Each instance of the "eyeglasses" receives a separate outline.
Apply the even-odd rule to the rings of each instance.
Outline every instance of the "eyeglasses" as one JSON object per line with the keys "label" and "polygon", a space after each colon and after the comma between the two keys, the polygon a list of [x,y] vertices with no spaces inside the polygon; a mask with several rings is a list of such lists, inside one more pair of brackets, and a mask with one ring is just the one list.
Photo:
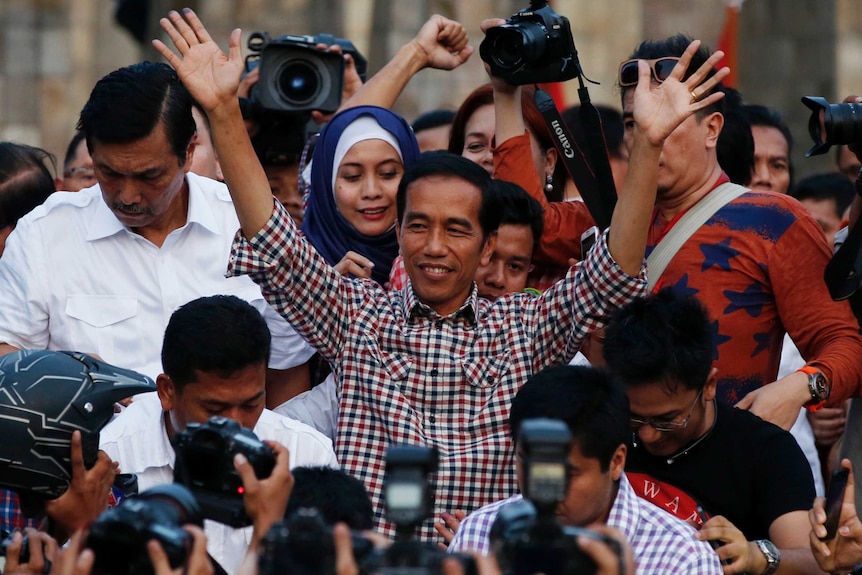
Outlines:
{"label": "eyeglasses", "polygon": [[671,432],[683,429],[686,427],[691,417],[694,408],[703,392],[702,388],[696,396],[690,407],[688,414],[682,421],[658,421],[652,418],[644,418],[630,417],[630,424],[633,431],[638,431],[643,425],[649,425],[657,431],[664,432]]}
{"label": "eyeglasses", "polygon": [[[644,60],[650,65],[652,76],[657,83],[662,83],[668,78],[679,60],[677,57],[664,57],[651,60]],[[620,65],[618,79],[620,87],[636,86],[638,82],[638,59],[633,59],[624,62]]]}

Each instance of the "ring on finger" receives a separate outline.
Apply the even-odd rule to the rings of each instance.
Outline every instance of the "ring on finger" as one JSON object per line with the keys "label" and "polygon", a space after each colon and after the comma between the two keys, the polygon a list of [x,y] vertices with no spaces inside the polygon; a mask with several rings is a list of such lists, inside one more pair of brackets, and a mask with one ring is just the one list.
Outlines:
{"label": "ring on finger", "polygon": [[699,99],[698,95],[696,94],[694,90],[693,89],[690,93],[691,97],[691,103],[694,103],[698,101]]}

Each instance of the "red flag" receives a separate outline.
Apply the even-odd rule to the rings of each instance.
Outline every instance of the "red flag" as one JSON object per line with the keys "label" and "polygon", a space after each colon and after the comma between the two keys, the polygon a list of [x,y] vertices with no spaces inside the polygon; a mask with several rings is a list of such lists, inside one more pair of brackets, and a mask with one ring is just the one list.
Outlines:
{"label": "red flag", "polygon": [[722,50],[725,54],[721,61],[717,64],[718,69],[725,66],[730,67],[730,74],[723,80],[723,84],[730,87],[738,88],[738,31],[739,15],[744,0],[727,0],[727,4],[725,14],[725,22],[718,41],[717,49]]}

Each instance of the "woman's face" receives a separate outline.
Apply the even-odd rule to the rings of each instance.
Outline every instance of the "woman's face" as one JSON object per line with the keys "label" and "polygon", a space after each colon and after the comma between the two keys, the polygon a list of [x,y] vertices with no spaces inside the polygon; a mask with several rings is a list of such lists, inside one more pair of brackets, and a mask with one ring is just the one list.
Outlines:
{"label": "woman's face", "polygon": [[347,221],[361,233],[370,236],[381,235],[393,226],[397,217],[396,200],[397,188],[404,171],[403,164],[398,152],[386,141],[375,139],[369,139],[357,143],[350,148],[337,168],[334,195],[337,208]]}
{"label": "woman's face", "polygon": [[493,159],[491,147],[495,132],[495,114],[493,105],[489,104],[477,108],[467,121],[465,128],[464,148],[461,156],[480,165],[492,176],[494,171]]}
{"label": "woman's face", "polygon": [[[480,165],[493,177],[494,171],[493,157],[491,147],[495,133],[495,114],[493,105],[480,106],[470,117],[466,124],[464,146],[461,156]],[[534,135],[530,133],[533,164],[543,184],[547,175],[553,173],[556,157],[556,151],[552,149],[547,151],[543,151]]]}

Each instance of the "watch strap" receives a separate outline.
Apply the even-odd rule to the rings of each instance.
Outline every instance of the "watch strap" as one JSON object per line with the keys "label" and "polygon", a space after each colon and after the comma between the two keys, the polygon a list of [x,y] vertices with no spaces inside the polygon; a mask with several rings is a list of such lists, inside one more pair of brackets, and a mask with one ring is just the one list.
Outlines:
{"label": "watch strap", "polygon": [[758,575],[771,575],[779,568],[781,559],[781,553],[773,543],[765,538],[761,540],[756,540],[755,543],[758,547],[758,548],[765,557],[767,561],[767,567]]}

